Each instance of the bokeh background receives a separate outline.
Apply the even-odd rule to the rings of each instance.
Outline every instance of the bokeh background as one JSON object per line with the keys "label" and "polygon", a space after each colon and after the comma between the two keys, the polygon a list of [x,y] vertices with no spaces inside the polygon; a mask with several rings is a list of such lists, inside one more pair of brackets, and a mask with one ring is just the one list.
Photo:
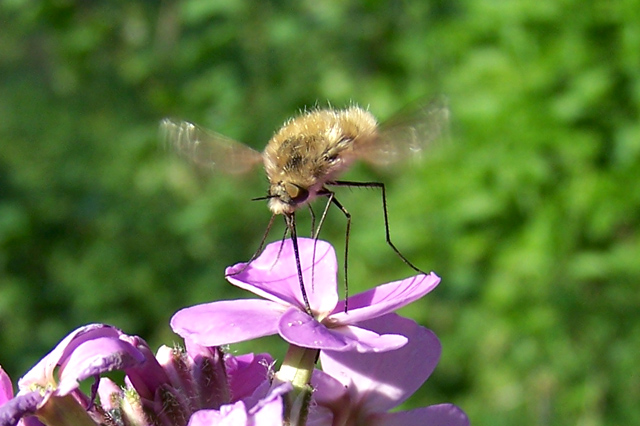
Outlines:
{"label": "bokeh background", "polygon": [[[439,1],[139,1],[5,0],[0,8],[0,362],[15,381],[72,329],[89,322],[107,322],[147,339],[153,347],[180,341],[168,328],[168,319],[180,307],[218,299],[249,297],[224,281],[223,268],[252,256],[270,216],[264,203],[249,200],[266,193],[266,180],[260,171],[241,180],[199,171],[163,150],[158,140],[158,121],[165,116],[185,118],[261,149],[282,122],[305,106],[361,104],[383,119],[415,100],[446,94],[452,117],[446,141],[401,170],[377,170],[360,164],[344,178],[387,183],[392,236],[397,246],[418,265],[444,277],[436,291],[401,312],[436,331],[443,344],[443,357],[433,376],[404,407],[453,402],[465,409],[475,425],[640,425],[640,235],[640,1],[553,0],[521,1],[463,0]],[[353,215],[350,273],[353,292],[413,274],[385,245],[379,192],[342,190],[338,197]],[[344,217],[333,211],[322,235],[343,252]],[[285,347],[273,338],[231,350],[270,351],[281,360]],[[279,240],[283,225],[279,222],[270,239]]]}

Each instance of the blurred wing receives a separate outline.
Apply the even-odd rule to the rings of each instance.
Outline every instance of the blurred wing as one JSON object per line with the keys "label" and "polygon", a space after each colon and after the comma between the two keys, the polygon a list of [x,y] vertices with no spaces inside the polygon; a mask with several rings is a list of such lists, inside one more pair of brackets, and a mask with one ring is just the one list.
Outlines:
{"label": "blurred wing", "polygon": [[161,121],[160,128],[163,142],[167,148],[172,149],[181,156],[200,166],[227,173],[235,174],[246,173],[257,164],[262,162],[262,154],[252,148],[219,134],[208,131],[194,124],[184,121],[176,121],[166,118]]}
{"label": "blurred wing", "polygon": [[370,163],[378,165],[387,165],[401,161],[420,153],[427,148],[433,145],[443,134],[448,126],[450,113],[446,97],[442,96],[427,103],[418,104],[403,110],[380,125],[378,137],[363,144],[357,148],[359,157]]}

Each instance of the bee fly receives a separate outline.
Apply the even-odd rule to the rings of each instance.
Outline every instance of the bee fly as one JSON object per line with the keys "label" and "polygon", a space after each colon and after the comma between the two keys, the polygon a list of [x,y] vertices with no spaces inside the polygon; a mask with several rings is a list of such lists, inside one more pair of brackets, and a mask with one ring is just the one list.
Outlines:
{"label": "bee fly", "polygon": [[229,173],[245,173],[262,161],[269,181],[268,195],[256,199],[266,199],[272,215],[259,247],[247,265],[260,253],[275,217],[280,214],[284,216],[286,228],[292,239],[299,282],[306,309],[311,314],[303,279],[298,249],[295,213],[301,206],[309,206],[314,229],[315,216],[308,203],[319,197],[326,197],[327,201],[317,227],[312,232],[313,238],[317,238],[330,205],[336,206],[347,218],[344,268],[345,280],[345,301],[348,301],[348,284],[347,263],[351,216],[345,207],[338,201],[332,188],[341,186],[367,188],[379,188],[381,192],[387,243],[405,264],[420,273],[424,273],[403,256],[390,240],[385,185],[379,182],[356,182],[335,180],[356,160],[363,160],[375,165],[386,165],[397,162],[420,152],[431,144],[441,133],[448,121],[449,112],[444,99],[438,99],[403,113],[380,125],[370,112],[354,105],[342,110],[315,108],[287,121],[269,141],[263,153],[223,136],[206,130],[186,121],[162,120],[161,128],[165,142],[181,155],[197,164]]}

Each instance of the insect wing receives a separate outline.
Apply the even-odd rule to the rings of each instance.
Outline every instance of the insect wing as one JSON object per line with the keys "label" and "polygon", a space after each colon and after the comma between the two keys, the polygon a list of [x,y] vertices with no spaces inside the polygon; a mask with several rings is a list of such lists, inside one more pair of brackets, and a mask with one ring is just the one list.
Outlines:
{"label": "insect wing", "polygon": [[261,153],[243,144],[225,136],[209,131],[189,122],[165,118],[161,121],[160,128],[165,147],[172,149],[181,156],[200,166],[231,174],[239,174],[246,173],[263,160]]}
{"label": "insect wing", "polygon": [[446,97],[439,97],[427,103],[410,107],[400,112],[380,125],[378,137],[356,148],[360,158],[375,165],[389,165],[409,158],[421,152],[435,143],[442,135],[448,126],[450,113]]}

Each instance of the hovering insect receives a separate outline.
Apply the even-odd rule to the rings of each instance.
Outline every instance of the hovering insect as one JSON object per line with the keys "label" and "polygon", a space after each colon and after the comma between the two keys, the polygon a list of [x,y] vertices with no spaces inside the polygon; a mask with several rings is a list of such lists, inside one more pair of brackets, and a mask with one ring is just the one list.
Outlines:
{"label": "hovering insect", "polygon": [[[404,257],[391,241],[389,232],[385,185],[379,182],[355,182],[334,180],[358,159],[377,165],[389,165],[421,152],[440,136],[448,121],[449,111],[444,98],[411,109],[380,125],[370,112],[357,106],[352,106],[343,110],[315,108],[289,120],[270,139],[263,153],[226,137],[206,130],[190,122],[165,119],[160,123],[164,141],[178,153],[197,164],[229,173],[245,173],[262,162],[269,181],[268,195],[257,199],[266,199],[272,215],[259,248],[249,262],[253,260],[261,251],[275,217],[282,214],[292,239],[301,291],[307,310],[311,313],[302,275],[298,250],[295,211],[319,197],[327,197],[327,203],[312,237],[317,238],[330,204],[334,205],[342,211],[347,219],[344,268],[345,278],[345,300],[348,300],[347,262],[351,215],[337,199],[330,187],[340,186],[377,188],[381,189],[387,243],[407,265],[418,272],[424,273]],[[312,221],[315,217],[311,209]]]}

